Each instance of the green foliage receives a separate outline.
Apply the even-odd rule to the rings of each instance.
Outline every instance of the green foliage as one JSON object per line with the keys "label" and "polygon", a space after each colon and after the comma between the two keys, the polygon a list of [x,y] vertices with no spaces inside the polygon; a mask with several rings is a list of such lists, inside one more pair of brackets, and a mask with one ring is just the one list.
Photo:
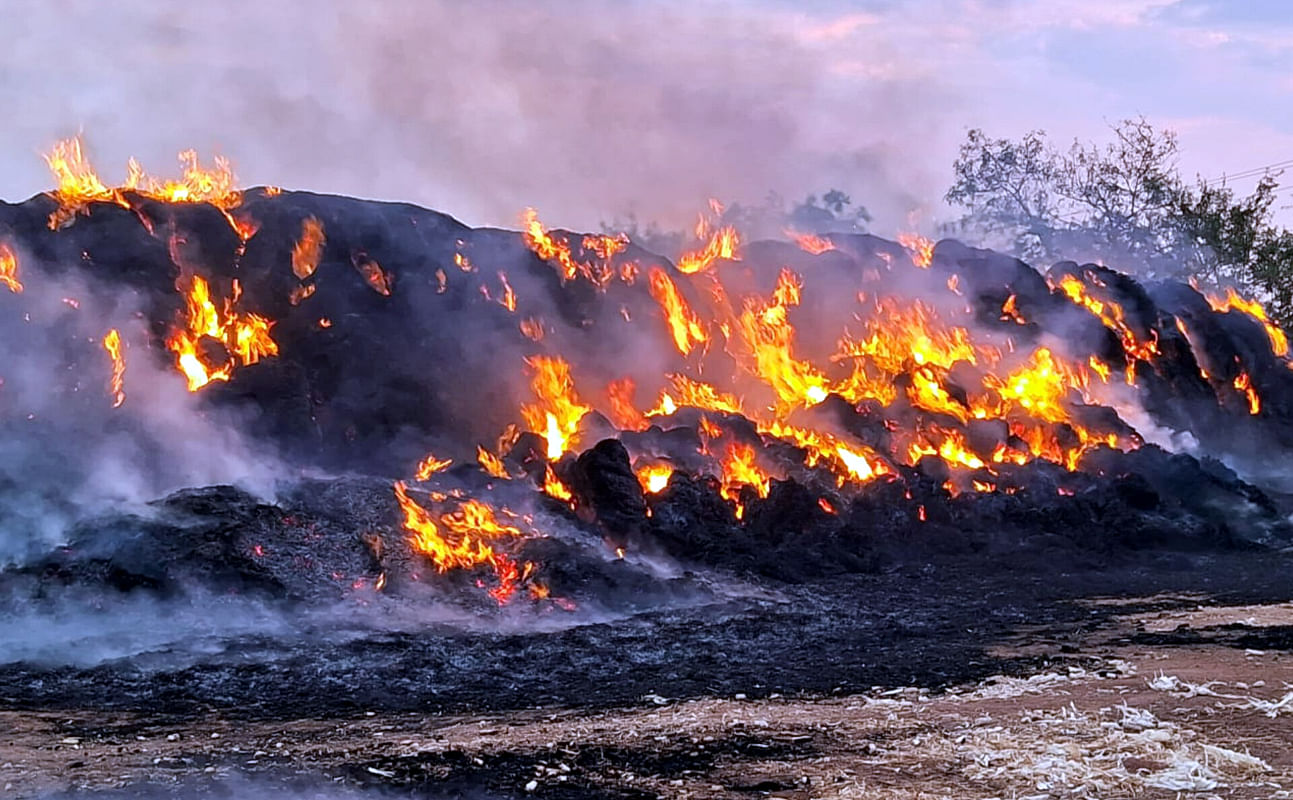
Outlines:
{"label": "green foliage", "polygon": [[1293,234],[1273,224],[1273,204],[1278,183],[1274,176],[1263,179],[1251,195],[1238,198],[1231,188],[1199,181],[1193,187],[1183,180],[1177,167],[1178,141],[1171,130],[1157,130],[1142,118],[1122,121],[1112,126],[1113,140],[1103,145],[1075,142],[1065,151],[1050,145],[1043,131],[1032,131],[1019,140],[991,139],[978,129],[970,131],[954,164],[954,180],[945,200],[966,210],[957,227],[969,233],[999,237],[1018,256],[1032,261],[1071,259],[1100,261],[1150,277],[1197,278],[1209,284],[1236,283],[1264,297],[1277,317],[1293,319]]}

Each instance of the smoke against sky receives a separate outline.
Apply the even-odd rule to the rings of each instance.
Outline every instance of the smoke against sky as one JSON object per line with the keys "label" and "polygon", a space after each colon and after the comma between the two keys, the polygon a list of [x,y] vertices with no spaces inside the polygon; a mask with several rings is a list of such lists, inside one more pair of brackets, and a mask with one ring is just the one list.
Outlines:
{"label": "smoke against sky", "polygon": [[674,2],[524,4],[517,2],[305,2],[184,4],[12,1],[5,5],[14,35],[0,58],[0,107],[6,108],[0,195],[19,200],[50,185],[38,154],[57,138],[83,130],[104,173],[117,174],[131,154],[160,172],[187,146],[231,156],[243,181],[416,202],[448,211],[471,224],[515,225],[521,207],[536,205],[551,223],[581,229],[626,213],[673,223],[688,219],[708,196],[755,203],[773,190],[791,199],[838,186],[875,212],[878,233],[929,224],[949,215],[941,201],[957,146],[970,126],[1008,137],[1042,126],[1057,139],[1099,136],[1109,121],[1140,113],[1181,133],[1184,171],[1212,176],[1292,158],[1293,26],[1277,3],[1222,4],[1191,0],[1016,2],[997,0],[778,3]]}

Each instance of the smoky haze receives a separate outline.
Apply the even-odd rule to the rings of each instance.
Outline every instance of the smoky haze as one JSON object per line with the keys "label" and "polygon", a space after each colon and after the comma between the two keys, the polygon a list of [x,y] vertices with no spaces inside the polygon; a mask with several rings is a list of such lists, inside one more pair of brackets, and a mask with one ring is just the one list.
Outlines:
{"label": "smoky haze", "polygon": [[552,224],[587,229],[627,214],[672,225],[690,221],[707,197],[758,203],[771,190],[791,200],[834,187],[846,190],[876,214],[876,230],[891,231],[925,215],[941,193],[950,145],[961,136],[960,124],[938,124],[960,105],[928,74],[905,75],[880,66],[902,43],[873,42],[873,50],[839,62],[839,39],[872,21],[863,15],[833,21],[796,12],[722,3],[596,3],[302,2],[189,4],[17,1],[6,4],[12,36],[1,56],[0,106],[7,110],[0,145],[10,156],[0,168],[0,195],[16,200],[50,187],[39,153],[53,141],[81,130],[105,179],[119,180],[132,154],[152,172],[171,173],[177,151],[191,147],[232,158],[241,182],[406,200],[445,210],[470,223],[515,226],[520,208],[534,204]]}

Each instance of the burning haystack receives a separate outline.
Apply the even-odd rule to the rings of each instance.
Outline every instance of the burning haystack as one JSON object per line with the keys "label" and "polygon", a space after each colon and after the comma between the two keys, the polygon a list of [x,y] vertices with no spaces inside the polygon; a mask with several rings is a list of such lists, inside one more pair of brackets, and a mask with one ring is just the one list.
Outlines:
{"label": "burning haystack", "polygon": [[[76,447],[94,451],[128,440],[150,485],[174,490],[187,483],[165,465],[180,435],[158,435],[159,398],[182,395],[183,425],[233,425],[250,460],[273,464],[280,486],[273,504],[229,488],[188,491],[107,520],[64,508],[77,523],[66,546],[28,556],[9,578],[170,590],[192,582],[302,597],[457,586],[488,605],[530,603],[555,612],[647,580],[631,561],[655,557],[792,580],[867,569],[933,553],[1041,554],[1147,548],[1259,547],[1287,541],[1290,530],[1277,464],[1293,444],[1293,375],[1285,334],[1255,303],[1174,283],[1143,284],[1107,266],[1061,262],[1042,272],[1016,259],[952,241],[788,232],[788,240],[748,242],[711,213],[700,216],[691,249],[664,258],[619,235],[551,230],[530,210],[519,232],[469,228],[446,215],[412,206],[265,188],[238,190],[227,162],[206,168],[189,152],[180,179],[154,179],[134,163],[123,186],[105,185],[72,140],[49,155],[58,188],[22,203],[0,205],[0,312],[13,343],[0,367],[7,388],[37,378],[41,385],[3,401],[5,437],[37,447],[77,430]],[[62,450],[40,463],[59,498],[91,480]],[[10,521],[30,512],[30,493],[9,473]],[[27,341],[43,347],[33,368]]]}

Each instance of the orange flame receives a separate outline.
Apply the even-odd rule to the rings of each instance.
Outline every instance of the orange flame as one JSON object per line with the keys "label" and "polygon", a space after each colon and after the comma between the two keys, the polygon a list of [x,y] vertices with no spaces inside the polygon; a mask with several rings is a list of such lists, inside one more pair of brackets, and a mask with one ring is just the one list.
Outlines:
{"label": "orange flame", "polygon": [[784,233],[796,243],[800,248],[809,253],[816,255],[836,249],[835,245],[829,238],[809,233],[799,233],[793,230],[787,229]]}
{"label": "orange flame", "polygon": [[573,494],[555,474],[550,465],[545,467],[543,491],[550,496],[565,502],[571,502],[573,499]]}
{"label": "orange flame", "polygon": [[733,442],[728,447],[720,463],[722,473],[720,489],[721,496],[736,503],[736,515],[738,519],[743,517],[744,508],[739,499],[742,487],[751,487],[759,497],[767,497],[770,490],[770,477],[756,462],[756,454],[754,448],[747,443]]}
{"label": "orange flame", "polygon": [[673,467],[667,464],[659,463],[657,464],[643,464],[636,469],[635,473],[644,492],[654,494],[661,492],[665,489],[673,472]]}
{"label": "orange flame", "polygon": [[[702,215],[696,227],[695,233],[698,239],[707,240],[701,249],[683,253],[679,258],[676,266],[679,271],[685,274],[692,274],[708,270],[718,259],[739,260],[740,237],[734,227],[723,226],[713,230],[709,220]],[[721,206],[711,199],[711,207],[716,214],[721,214]]]}
{"label": "orange flame", "polygon": [[113,408],[119,408],[125,401],[124,382],[125,362],[122,342],[119,331],[115,328],[109,330],[105,336],[102,343],[104,348],[111,358],[112,370],[109,385],[109,392],[113,400]]}
{"label": "orange flame", "polygon": [[561,454],[574,445],[580,420],[591,409],[581,403],[576,393],[569,365],[563,358],[545,356],[534,356],[525,360],[527,365],[533,372],[531,387],[539,402],[522,406],[522,415],[531,431],[542,434],[547,442],[547,457],[555,461]]}
{"label": "orange flame", "polygon": [[1238,376],[1234,379],[1233,385],[1236,390],[1242,393],[1246,396],[1248,402],[1250,415],[1256,415],[1260,413],[1261,407],[1261,400],[1251,382],[1251,377],[1245,372],[1241,371]]}
{"label": "orange flame", "polygon": [[788,308],[798,304],[801,285],[800,277],[791,270],[783,268],[772,297],[766,301],[756,297],[747,298],[737,322],[741,347],[736,355],[744,368],[762,379],[771,387],[786,406],[810,407],[824,401],[828,394],[828,383],[824,375],[808,362],[797,359],[793,353],[795,330],[788,320]]}
{"label": "orange flame", "polygon": [[649,286],[650,294],[660,306],[676,347],[683,356],[688,355],[694,346],[705,344],[708,339],[705,327],[667,274],[660,267],[653,267],[649,273]]}
{"label": "orange flame", "polygon": [[636,407],[634,400],[636,385],[632,378],[626,377],[608,382],[607,393],[609,401],[608,415],[613,423],[622,430],[639,431],[645,430],[649,427],[649,423],[645,415]]}
{"label": "orange flame", "polygon": [[1060,289],[1075,304],[1081,306],[1100,319],[1106,327],[1118,334],[1126,353],[1136,359],[1151,361],[1158,353],[1157,335],[1151,329],[1149,340],[1141,341],[1126,322],[1124,309],[1116,302],[1096,298],[1088,291],[1088,287],[1079,279],[1071,275],[1064,275],[1060,280]]}
{"label": "orange flame", "polygon": [[509,311],[516,312],[517,302],[515,293],[509,282],[505,272],[500,270],[498,273],[503,289],[503,293],[498,302]]}
{"label": "orange flame", "polygon": [[1289,351],[1287,336],[1281,327],[1270,320],[1266,312],[1259,302],[1247,300],[1237,294],[1233,288],[1227,288],[1225,299],[1210,294],[1205,296],[1214,310],[1224,312],[1233,309],[1248,315],[1263,325],[1267,333],[1274,355],[1282,357],[1288,355]]}
{"label": "orange flame", "polygon": [[326,237],[322,222],[313,216],[303,219],[301,236],[294,245],[291,258],[292,271],[298,279],[304,280],[313,275],[317,268],[321,258],[326,241]]}
{"label": "orange flame", "polygon": [[479,466],[488,474],[494,477],[502,479],[510,479],[510,475],[501,459],[478,444],[477,451],[477,461]]}
{"label": "orange flame", "polygon": [[116,188],[107,186],[85,156],[81,137],[57,141],[44,158],[58,184],[52,193],[60,206],[49,217],[49,228],[56,229],[68,223],[79,213],[87,213],[91,202],[110,202],[129,207],[124,192],[133,192],[162,202],[179,203],[209,203],[226,212],[226,217],[244,242],[251,234],[233,218],[227,212],[241,204],[242,195],[236,188],[236,181],[231,165],[227,159],[217,156],[212,167],[203,167],[195,150],[185,150],[178,155],[182,168],[180,178],[160,179],[149,176],[133,158],[128,161],[126,182]]}
{"label": "orange flame", "polygon": [[926,269],[932,264],[935,242],[927,238],[914,233],[899,233],[896,238],[899,243],[908,250],[913,264],[919,268]]}
{"label": "orange flame", "polygon": [[[208,283],[203,277],[191,276],[186,289],[182,278],[178,288],[185,297],[186,309],[184,325],[174,327],[166,341],[167,348],[176,355],[177,366],[186,377],[189,391],[196,391],[212,381],[227,381],[231,378],[237,361],[246,366],[258,363],[262,357],[276,356],[279,349],[269,333],[273,323],[256,314],[237,312],[236,305],[240,289],[235,280],[233,296],[227,300],[222,314],[211,297]],[[224,363],[214,366],[207,363],[198,346],[205,337],[222,344],[228,354]]]}
{"label": "orange flame", "polygon": [[418,465],[416,469],[415,478],[417,481],[422,482],[429,480],[431,476],[448,468],[453,462],[451,458],[440,459],[436,458],[434,454],[429,453]]}
{"label": "orange flame", "polygon": [[526,208],[522,215],[524,241],[531,251],[543,261],[556,262],[563,282],[572,280],[579,274],[579,268],[574,262],[569,245],[564,239],[558,240],[553,238],[539,220],[534,208]]}
{"label": "orange flame", "polygon": [[18,277],[18,262],[16,252],[5,242],[0,242],[0,284],[6,287],[14,294],[22,293],[24,287]]}
{"label": "orange flame", "polygon": [[455,569],[471,569],[485,565],[493,570],[498,584],[488,592],[500,605],[508,602],[514,594],[522,578],[533,570],[533,565],[527,562],[521,567],[509,556],[496,550],[494,546],[524,537],[520,529],[500,522],[492,506],[477,499],[464,500],[455,511],[438,514],[438,519],[410,498],[404,482],[396,482],[394,486],[395,497],[404,516],[403,526],[415,551],[428,557],[440,574]]}
{"label": "orange flame", "polygon": [[[609,235],[589,235],[583,238],[583,248],[596,254],[609,268],[612,258],[628,249],[628,234],[622,234]],[[632,283],[632,280],[626,280],[626,283]]]}
{"label": "orange flame", "polygon": [[1011,320],[1020,325],[1024,325],[1028,323],[1017,310],[1017,295],[1011,293],[1002,307],[1002,312],[1000,318],[1003,321]]}

